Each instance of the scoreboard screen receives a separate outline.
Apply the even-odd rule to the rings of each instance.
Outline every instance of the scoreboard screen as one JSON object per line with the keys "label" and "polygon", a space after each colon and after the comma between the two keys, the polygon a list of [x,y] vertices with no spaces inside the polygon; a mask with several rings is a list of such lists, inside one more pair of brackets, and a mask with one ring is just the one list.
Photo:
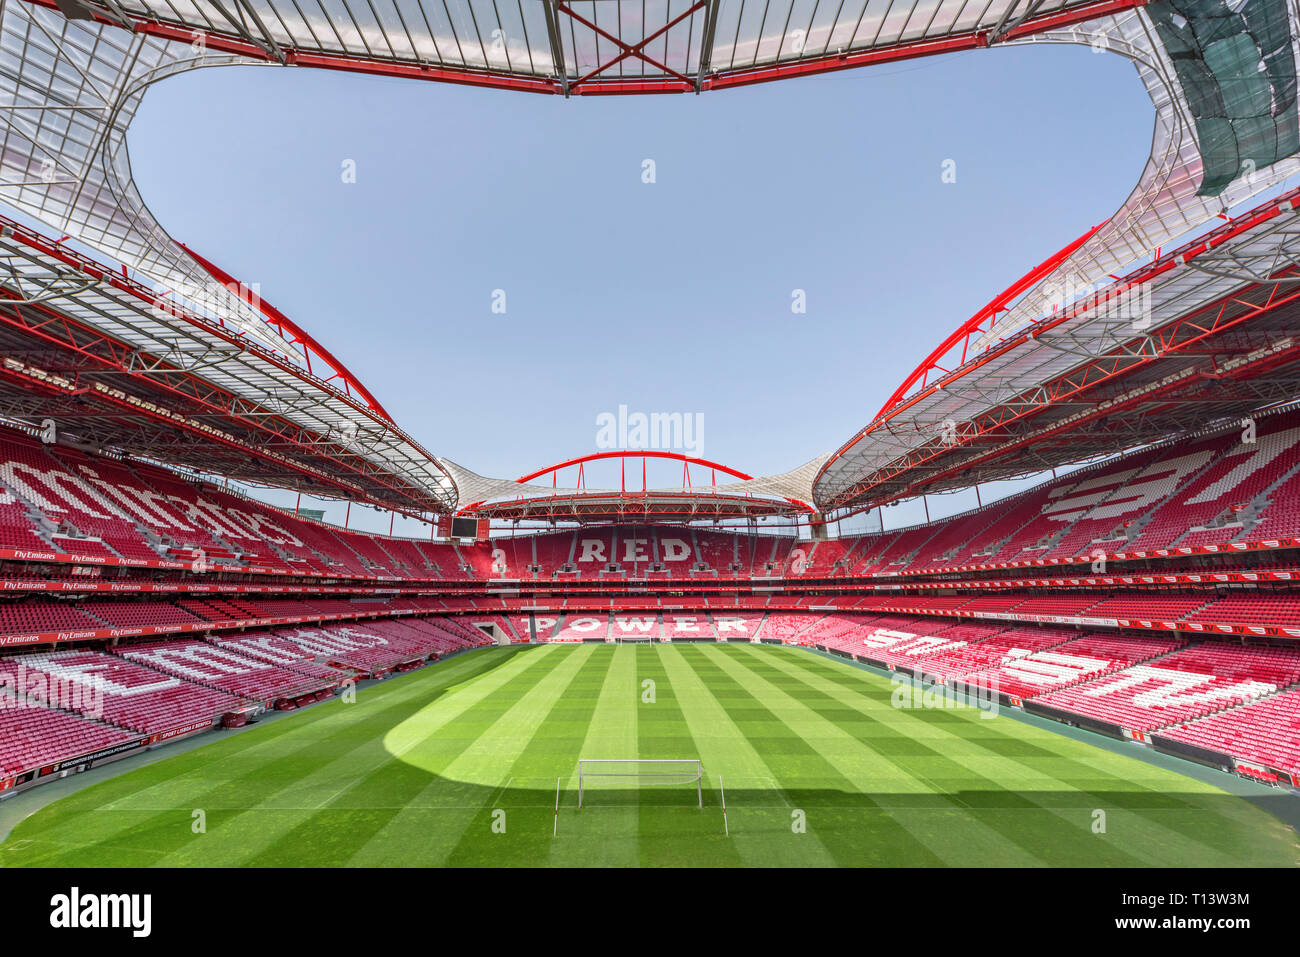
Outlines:
{"label": "scoreboard screen", "polygon": [[478,521],[473,518],[467,518],[455,517],[452,521],[451,533],[453,538],[476,538],[478,531]]}

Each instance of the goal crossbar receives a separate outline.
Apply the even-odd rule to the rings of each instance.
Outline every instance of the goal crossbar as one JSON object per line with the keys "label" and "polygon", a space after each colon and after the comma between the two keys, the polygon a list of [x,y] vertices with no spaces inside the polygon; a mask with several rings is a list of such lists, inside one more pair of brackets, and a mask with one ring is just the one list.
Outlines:
{"label": "goal crossbar", "polygon": [[697,805],[702,809],[702,763],[697,759],[579,759],[578,764],[578,808],[583,806],[587,778],[602,778],[649,779],[645,783],[667,785],[677,784],[684,785],[694,784],[697,791]]}

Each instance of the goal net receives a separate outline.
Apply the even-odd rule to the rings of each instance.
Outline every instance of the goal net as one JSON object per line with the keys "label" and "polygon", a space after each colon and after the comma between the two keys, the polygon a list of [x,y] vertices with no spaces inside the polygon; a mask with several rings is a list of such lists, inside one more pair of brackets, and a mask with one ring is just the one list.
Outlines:
{"label": "goal net", "polygon": [[702,808],[702,765],[698,759],[580,759],[578,763],[578,808],[583,807],[584,801],[592,790],[616,791],[646,787],[693,787],[697,793],[697,806]]}

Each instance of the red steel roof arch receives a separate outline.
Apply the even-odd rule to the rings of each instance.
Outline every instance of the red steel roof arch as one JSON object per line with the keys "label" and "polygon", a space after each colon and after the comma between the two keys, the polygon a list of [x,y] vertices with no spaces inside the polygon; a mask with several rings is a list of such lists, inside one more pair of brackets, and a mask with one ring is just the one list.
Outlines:
{"label": "red steel roof arch", "polygon": [[[409,438],[368,395],[346,369],[352,389],[345,391],[308,369],[304,370],[286,357],[160,295],[122,270],[116,270],[6,217],[0,217],[0,239],[57,263],[60,268],[91,280],[82,291],[101,288],[123,294],[156,319],[167,317],[259,361],[345,407],[350,415],[367,418],[384,434],[402,443],[447,481],[454,493],[454,482],[438,461]],[[419,502],[428,492],[410,483],[410,477],[357,454],[350,463],[324,451],[319,436],[301,444],[359,479],[374,483],[369,491],[306,467],[287,466],[294,472],[324,480],[349,497],[379,502],[384,506],[416,517],[423,508],[441,511],[451,502]],[[18,302],[6,307],[12,314],[0,316],[0,325],[26,332],[60,346],[75,345],[78,337],[107,349],[106,355],[85,355],[94,361],[125,365],[125,355],[141,351],[53,306],[39,302]],[[236,395],[178,368],[174,373],[194,386],[185,398],[204,404],[206,397],[220,397],[225,407],[209,407],[209,413],[230,414],[232,422],[240,419],[239,410],[254,415],[262,430],[288,440],[309,430],[280,416],[260,413],[253,408],[255,400]],[[165,371],[171,364],[157,356],[145,359],[151,369]],[[82,330],[64,341],[50,335],[57,329]],[[298,334],[299,328],[280,314],[285,326]],[[326,351],[315,346],[317,356],[332,358]],[[254,457],[262,457],[262,449],[251,449]],[[166,384],[156,380],[153,386],[166,388]],[[0,303],[15,299],[11,292]],[[37,314],[41,320],[28,321]]]}
{"label": "red steel roof arch", "polygon": [[[350,370],[327,349],[279,310],[259,296],[255,299],[247,295],[248,287],[182,242],[180,246],[219,282],[251,307],[258,309],[269,324],[275,327],[281,336],[303,348],[308,372],[314,374],[311,364],[311,355],[315,355],[329,366],[335,374],[323,381],[329,382],[336,378],[342,382],[349,396],[354,390],[367,403],[370,409],[391,423],[393,419],[373,395]],[[289,336],[283,336],[287,329]]]}
{"label": "red steel roof arch", "polygon": [[904,399],[912,387],[919,382],[924,388],[931,372],[936,371],[946,374],[950,371],[941,367],[938,363],[960,343],[964,345],[959,365],[967,361],[970,338],[984,332],[984,324],[993,319],[1014,299],[1052,273],[1101,228],[1098,224],[1025,274],[949,335],[899,386],[876,415],[876,419],[883,417]]}
{"label": "red steel roof arch", "polygon": [[[1050,381],[1031,387],[1055,396],[1055,381],[1065,385],[1067,393],[1079,394],[1099,383],[1151,363],[1152,359],[1175,353],[1203,339],[1298,298],[1294,265],[1209,301],[1148,332],[1162,344],[1150,358],[1101,354],[1082,366],[1088,373],[1078,382],[1078,366]],[[1177,268],[1188,264],[1286,213],[1300,213],[1300,189],[1294,189],[1222,223],[1209,232],[1159,256],[1114,283],[1107,295],[1149,284]],[[827,473],[829,466],[872,433],[891,429],[891,420],[963,378],[972,375],[989,362],[1040,338],[1045,332],[1069,322],[1093,308],[1091,300],[1084,300],[1019,330],[945,375],[942,379],[904,397],[895,399],[864,429],[831,457],[818,474],[817,482]],[[838,497],[848,507],[840,519],[875,506],[878,501],[854,502],[880,483],[909,473],[938,455],[927,444],[854,483]],[[978,460],[964,460],[940,473],[918,475],[906,494],[921,494],[938,478],[970,469]],[[1001,424],[1033,413],[1016,405],[1015,396],[1007,396],[998,416]],[[1243,295],[1253,289],[1270,290],[1264,303],[1247,302]],[[959,430],[959,437],[948,450],[964,448],[968,437]],[[1239,315],[1224,315],[1228,303],[1246,311]],[[892,492],[880,501],[891,501],[904,495]],[[1026,443],[1028,439],[1010,443],[1002,452]],[[1106,408],[1096,415],[1114,414],[1115,408]],[[1290,291],[1283,296],[1276,291],[1284,284]],[[1262,356],[1258,362],[1265,365],[1273,360]]]}
{"label": "red steel roof arch", "polygon": [[637,459],[654,458],[681,462],[685,465],[697,465],[744,481],[752,479],[753,476],[716,462],[671,451],[646,449],[642,450],[613,450],[591,453],[576,457],[542,468],[516,479],[517,483],[526,483],[545,475],[553,475],[562,469],[601,460],[618,459]]}

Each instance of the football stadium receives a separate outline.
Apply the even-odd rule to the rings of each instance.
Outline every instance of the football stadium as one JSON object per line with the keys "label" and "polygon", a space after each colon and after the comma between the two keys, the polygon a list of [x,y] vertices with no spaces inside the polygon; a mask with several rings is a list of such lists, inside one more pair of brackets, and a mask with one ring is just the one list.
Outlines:
{"label": "football stadium", "polygon": [[[332,0],[0,0],[0,868],[519,867],[1295,868],[1300,865],[1300,424],[1300,12],[1278,0]],[[206,66],[289,68],[379,90],[437,89],[530,111],[706,102],[722,116],[742,88],[791,89],[907,63],[1046,46],[1090,49],[1138,74],[1150,152],[1123,204],[1063,247],[1009,262],[921,348],[888,356],[897,376],[825,392],[811,367],[796,375],[812,458],[765,441],[760,475],[705,455],[692,412],[642,413],[610,396],[590,446],[501,467],[442,455],[435,420],[389,414],[392,377],[354,374],[348,352],[372,345],[313,334],[313,316],[275,307],[276,275],[233,275],[232,252],[177,241],[127,159],[128,130],[153,93]],[[473,419],[475,397],[440,391],[433,368],[419,388],[446,418]],[[689,249],[730,243],[704,217],[682,224]],[[766,401],[756,383],[791,381],[776,367],[748,370],[755,419]],[[726,368],[728,355],[687,351],[683,363]],[[545,391],[521,390],[513,401],[547,415]],[[597,348],[624,363],[622,326]],[[365,333],[383,341],[389,320],[377,309]],[[805,304],[799,288],[782,307],[797,322]],[[320,286],[343,279],[309,263]],[[562,265],[581,274],[585,250]]]}

